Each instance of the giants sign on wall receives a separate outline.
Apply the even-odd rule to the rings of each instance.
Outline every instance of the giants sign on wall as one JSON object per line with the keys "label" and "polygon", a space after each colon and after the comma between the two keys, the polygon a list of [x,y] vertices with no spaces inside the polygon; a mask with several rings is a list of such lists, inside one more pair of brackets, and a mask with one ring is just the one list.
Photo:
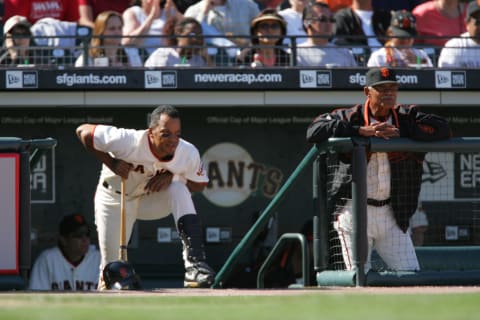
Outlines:
{"label": "giants sign on wall", "polygon": [[207,187],[203,192],[204,196],[211,202],[216,205],[222,207],[231,207],[239,205],[248,199],[253,192],[261,193],[265,198],[272,198],[278,190],[283,180],[283,173],[277,168],[268,166],[263,163],[255,162],[252,156],[241,146],[237,144],[229,142],[224,142],[212,146],[202,155],[202,162],[207,170],[210,182]]}

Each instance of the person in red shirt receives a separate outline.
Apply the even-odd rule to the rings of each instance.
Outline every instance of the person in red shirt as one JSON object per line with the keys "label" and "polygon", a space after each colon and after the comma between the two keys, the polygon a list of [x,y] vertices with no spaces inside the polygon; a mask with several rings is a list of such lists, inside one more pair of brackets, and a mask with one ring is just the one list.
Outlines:
{"label": "person in red shirt", "polygon": [[48,17],[58,19],[58,20],[75,22],[79,19],[78,0],[4,0],[4,20],[6,21],[11,17],[17,15],[26,17],[30,23],[34,24],[37,20]]}
{"label": "person in red shirt", "polygon": [[466,31],[466,8],[468,4],[461,2],[458,0],[435,0],[433,1],[428,1],[415,7],[412,12],[416,19],[418,35],[415,43],[422,45],[430,45],[439,51],[450,38],[458,36]]}
{"label": "person in red shirt", "polygon": [[78,1],[79,23],[82,25],[89,26],[93,28],[95,19],[99,13],[106,11],[115,11],[121,14],[132,4],[132,0],[75,0]]}

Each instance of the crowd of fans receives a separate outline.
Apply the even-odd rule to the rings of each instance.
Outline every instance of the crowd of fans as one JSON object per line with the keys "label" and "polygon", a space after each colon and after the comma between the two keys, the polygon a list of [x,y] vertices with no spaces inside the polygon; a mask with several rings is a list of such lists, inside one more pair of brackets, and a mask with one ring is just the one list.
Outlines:
{"label": "crowd of fans", "polygon": [[480,1],[444,0],[381,1],[374,0],[145,0],[0,0],[3,32],[0,65],[49,65],[138,67],[187,66],[234,66],[257,67],[300,66],[325,67],[362,67],[366,66],[480,68]]}

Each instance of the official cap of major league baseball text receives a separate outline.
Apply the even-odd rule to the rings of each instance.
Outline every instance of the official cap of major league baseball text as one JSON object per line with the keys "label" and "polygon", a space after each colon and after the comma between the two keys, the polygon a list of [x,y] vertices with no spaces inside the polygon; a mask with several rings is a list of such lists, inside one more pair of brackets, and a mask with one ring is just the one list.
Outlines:
{"label": "official cap of major league baseball text", "polygon": [[384,67],[380,68],[370,68],[366,74],[366,86],[369,87],[387,83],[397,83],[396,79],[396,75],[394,70],[390,68]]}
{"label": "official cap of major league baseball text", "polygon": [[64,216],[59,225],[59,234],[63,236],[66,236],[76,231],[80,228],[86,226],[87,226],[88,229],[88,225],[85,219],[82,215],[78,214],[70,214],[72,215],[68,215]]}
{"label": "official cap of major league baseball text", "polygon": [[400,10],[396,11],[391,11],[391,18],[390,29],[392,32],[393,36],[398,37],[409,37],[409,38],[417,36],[416,23],[416,19],[410,11],[404,10]]}
{"label": "official cap of major league baseball text", "polygon": [[480,11],[480,0],[474,0],[476,1],[472,1],[468,4],[466,17],[467,19],[471,17],[472,15],[478,11]]}

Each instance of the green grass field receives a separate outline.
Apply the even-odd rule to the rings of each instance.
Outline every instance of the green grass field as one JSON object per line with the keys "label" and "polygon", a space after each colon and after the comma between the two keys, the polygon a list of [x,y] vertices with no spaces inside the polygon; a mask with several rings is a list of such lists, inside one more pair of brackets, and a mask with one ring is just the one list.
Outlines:
{"label": "green grass field", "polygon": [[43,319],[47,320],[66,319],[78,320],[109,319],[121,320],[126,319],[166,319],[170,320],[185,319],[206,319],[210,320],[221,319],[294,319],[298,320],[317,319],[360,319],[377,320],[414,319],[431,319],[440,320],[447,319],[464,320],[480,318],[480,293],[447,293],[443,294],[425,293],[420,294],[370,293],[329,292],[320,291],[304,294],[280,295],[268,295],[182,296],[167,296],[153,293],[147,295],[123,294],[96,294],[0,293],[0,320],[21,319]]}

